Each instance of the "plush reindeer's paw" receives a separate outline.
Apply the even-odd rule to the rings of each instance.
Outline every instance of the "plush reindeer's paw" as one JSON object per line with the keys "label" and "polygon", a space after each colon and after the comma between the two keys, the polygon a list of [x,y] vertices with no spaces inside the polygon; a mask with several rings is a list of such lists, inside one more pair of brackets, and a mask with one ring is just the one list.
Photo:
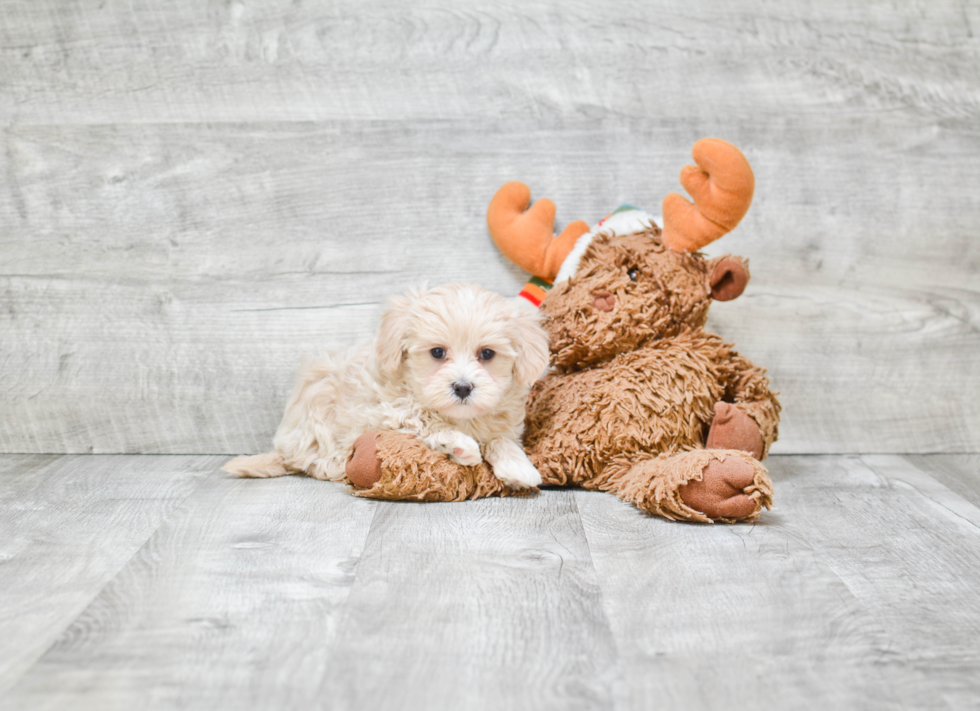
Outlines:
{"label": "plush reindeer's paw", "polygon": [[704,513],[708,518],[734,521],[755,517],[763,505],[768,505],[769,497],[755,485],[758,465],[733,454],[723,460],[713,459],[705,466],[700,480],[692,480],[680,487],[678,492],[683,502],[692,509]]}
{"label": "plush reindeer's paw", "polygon": [[755,421],[736,406],[730,403],[718,402],[715,406],[715,413],[705,445],[707,449],[733,449],[747,452],[758,460],[762,458],[764,447],[761,431]]}
{"label": "plush reindeer's paw", "polygon": [[353,450],[346,464],[346,476],[355,487],[367,489],[377,483],[382,478],[382,469],[377,450],[377,440],[378,432],[366,432],[357,438],[354,443]]}
{"label": "plush reindeer's paw", "polygon": [[475,466],[483,462],[478,443],[474,439],[466,435],[460,433],[455,440],[448,445],[450,458],[457,463],[466,466]]}
{"label": "plush reindeer's paw", "polygon": [[[356,441],[347,471],[355,496],[381,500],[441,501],[460,501],[491,496],[518,496],[530,494],[535,490],[515,490],[509,488],[495,476],[488,462],[483,462],[475,466],[462,466],[415,435],[401,432],[382,431],[377,433],[367,433]],[[364,476],[358,476],[358,472],[364,472]]]}
{"label": "plush reindeer's paw", "polygon": [[493,472],[496,477],[511,489],[518,490],[541,486],[542,480],[541,475],[525,456],[497,460],[493,466]]}

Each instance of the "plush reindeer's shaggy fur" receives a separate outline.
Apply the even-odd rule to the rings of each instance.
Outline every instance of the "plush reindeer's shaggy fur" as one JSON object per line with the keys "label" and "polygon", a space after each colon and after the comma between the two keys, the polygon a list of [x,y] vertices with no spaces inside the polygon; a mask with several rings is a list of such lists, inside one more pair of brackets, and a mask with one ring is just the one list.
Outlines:
{"label": "plush reindeer's shaggy fur", "polygon": [[[769,395],[765,375],[715,335],[703,331],[712,297],[710,278],[714,266],[732,257],[708,261],[698,254],[677,253],[664,248],[656,228],[624,236],[598,235],[589,247],[574,278],[556,286],[542,305],[542,323],[551,336],[552,361],[558,372],[537,383],[529,399],[525,447],[545,477],[560,483],[578,483],[595,478],[613,455],[630,457],[640,452],[660,453],[703,446],[707,427],[713,420],[715,403],[722,401],[749,405],[749,415],[765,426],[763,455],[777,435],[778,403]],[[608,311],[595,309],[595,294],[609,292],[615,305]]]}
{"label": "plush reindeer's shaggy fur", "polygon": [[[529,190],[513,182],[502,187],[488,209],[488,228],[503,253],[544,280],[559,279],[541,304],[542,322],[550,336],[552,372],[534,386],[528,401],[525,440],[526,451],[547,485],[573,485],[612,492],[649,513],[696,521],[749,521],[771,504],[772,486],[760,462],[777,436],[780,406],[763,372],[718,337],[703,330],[711,300],[726,301],[740,296],[749,279],[746,261],[734,256],[708,260],[696,250],[733,228],[750,204],[755,181],[746,159],[735,147],[713,138],[697,142],[692,153],[698,166],[683,169],[680,180],[696,200],[693,206],[676,194],[664,200],[665,235],[653,224],[639,229],[637,222],[611,221],[620,232],[578,234],[581,226],[553,238],[554,205],[542,199],[528,210]],[[420,443],[403,439],[396,448],[385,433],[364,441],[371,447],[347,473],[370,490],[394,498],[459,496],[458,492],[497,494],[469,483],[474,473],[437,467],[432,479],[423,476],[408,462],[419,457]]]}
{"label": "plush reindeer's shaggy fur", "polygon": [[[656,226],[647,230],[613,239],[603,234],[597,235],[584,254],[574,277],[555,285],[541,306],[542,322],[550,336],[551,362],[559,372],[575,371],[608,360],[621,353],[631,351],[653,339],[674,336],[682,329],[700,328],[705,323],[711,296],[707,276],[708,266],[704,260],[694,255],[666,250],[659,239],[660,231]],[[606,310],[595,308],[595,294],[606,293],[613,296],[613,308]]]}
{"label": "plush reindeer's shaggy fur", "polygon": [[725,360],[731,351],[719,338],[700,331],[687,331],[674,338],[652,341],[647,347],[619,354],[600,367],[549,376],[535,386],[529,399],[525,448],[547,484],[589,484],[599,487],[618,467],[617,462],[631,463],[642,457],[703,446],[706,426],[713,420],[715,403],[727,397]]}
{"label": "plush reindeer's shaggy fur", "polygon": [[[597,235],[584,255],[574,277],[556,286],[542,305],[543,324],[551,336],[552,359],[557,371],[536,384],[529,398],[525,448],[547,484],[570,484],[616,492],[647,510],[670,517],[701,518],[690,513],[690,507],[677,507],[680,486],[701,477],[708,460],[734,456],[751,464],[750,491],[743,495],[754,498],[753,514],[770,502],[771,489],[757,460],[724,450],[737,444],[715,432],[719,447],[706,457],[678,456],[672,466],[670,457],[704,447],[719,403],[731,403],[758,426],[759,455],[764,457],[777,434],[779,403],[769,390],[763,371],[737,354],[729,344],[703,330],[712,297],[718,267],[746,270],[744,263],[725,258],[709,261],[698,254],[678,253],[663,246],[658,228],[623,236]],[[637,499],[638,492],[646,492],[648,499]]]}
{"label": "plush reindeer's shaggy fur", "polygon": [[[552,372],[536,384],[529,395],[524,444],[545,485],[572,485],[613,492],[650,513],[695,521],[751,519],[771,503],[772,487],[760,462],[777,436],[780,407],[764,373],[720,338],[703,330],[712,298],[735,298],[748,280],[747,264],[736,256],[713,259],[666,249],[655,226],[625,235],[598,234],[587,249],[573,278],[555,285],[541,306],[542,323],[550,335]],[[405,439],[395,448],[384,435],[378,439],[380,479],[368,495],[386,498],[419,498],[452,500],[463,490],[469,495],[494,495],[501,491],[470,484],[473,474],[445,462],[434,470],[433,479],[422,477],[416,463],[423,450]],[[716,496],[712,491],[727,488],[727,496]]]}

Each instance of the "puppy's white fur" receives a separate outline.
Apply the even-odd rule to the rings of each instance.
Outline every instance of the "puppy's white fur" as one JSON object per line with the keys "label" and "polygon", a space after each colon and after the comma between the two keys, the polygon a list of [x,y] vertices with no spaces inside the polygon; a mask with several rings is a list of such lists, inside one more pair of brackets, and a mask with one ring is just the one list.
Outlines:
{"label": "puppy's white fur", "polygon": [[[375,341],[340,355],[329,355],[304,366],[274,439],[274,453],[233,459],[223,469],[248,477],[269,477],[304,472],[317,479],[342,480],[355,439],[367,430],[404,431],[418,435],[430,447],[469,467],[486,459],[499,479],[515,489],[539,485],[542,478],[526,456],[520,442],[524,427],[525,405],[529,389],[548,364],[548,338],[535,316],[496,294],[474,285],[454,284],[392,298]],[[463,400],[453,389],[458,382],[473,385],[470,394]],[[443,349],[443,358],[433,356],[433,349]],[[492,350],[492,359],[482,357]]]}

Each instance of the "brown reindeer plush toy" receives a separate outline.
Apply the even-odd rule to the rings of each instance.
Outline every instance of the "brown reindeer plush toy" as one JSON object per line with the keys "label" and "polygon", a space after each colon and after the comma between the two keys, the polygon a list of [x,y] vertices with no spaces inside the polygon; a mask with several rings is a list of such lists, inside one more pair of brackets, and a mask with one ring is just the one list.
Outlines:
{"label": "brown reindeer plush toy", "polygon": [[[776,438],[780,406],[763,372],[717,336],[703,331],[710,302],[732,300],[741,294],[749,279],[746,261],[729,256],[709,260],[696,251],[734,228],[747,211],[755,186],[750,166],[737,148],[717,139],[704,139],[694,145],[695,166],[686,166],[680,181],[694,199],[694,205],[675,193],[664,199],[662,231],[645,212],[622,207],[591,230],[584,222],[574,222],[559,236],[552,235],[555,206],[541,199],[529,210],[530,192],[522,183],[506,183],[490,203],[487,219],[491,235],[504,254],[536,276],[521,295],[541,308],[542,323],[550,334],[551,369],[532,389],[527,408],[525,448],[547,486],[571,485],[611,492],[645,511],[674,519],[729,522],[752,519],[771,503],[771,485],[761,461]],[[433,452],[411,436],[397,433],[367,433],[359,440],[346,472],[358,495],[386,499],[455,500],[513,493],[497,481],[486,464],[464,468]]]}

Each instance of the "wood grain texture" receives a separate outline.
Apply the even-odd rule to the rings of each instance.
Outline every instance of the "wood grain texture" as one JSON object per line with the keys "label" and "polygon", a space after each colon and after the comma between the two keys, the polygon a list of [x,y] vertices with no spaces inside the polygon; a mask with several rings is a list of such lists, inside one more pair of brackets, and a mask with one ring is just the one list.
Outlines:
{"label": "wood grain texture", "polygon": [[325,657],[334,646],[341,615],[374,511],[372,503],[351,496],[342,485],[295,477],[269,481],[240,480],[215,472],[185,507],[154,534],[125,567],[85,608],[4,701],[12,708],[51,709],[70,707],[97,709],[170,708],[220,709],[243,708],[310,709],[325,705],[318,691],[321,677],[331,672]]}
{"label": "wood grain texture", "polygon": [[48,649],[140,548],[161,523],[187,498],[205,475],[214,471],[222,461],[220,457],[4,457],[0,458],[0,620],[0,697]]}
{"label": "wood grain texture", "polygon": [[688,117],[692,124],[725,117],[753,122],[783,115],[788,105],[804,116],[865,108],[916,112],[954,119],[978,116],[976,61],[980,9],[968,1],[779,3],[756,0],[733,6],[716,1],[693,5],[627,0],[593,3],[502,2],[465,6],[445,1],[420,4],[387,0],[292,3],[286,1],[220,4],[180,3],[5,0],[0,31],[5,82],[0,98],[5,123],[120,123],[310,120],[442,119],[467,121],[482,116],[565,121],[609,117]]}
{"label": "wood grain texture", "polygon": [[341,2],[228,4],[5,0],[0,17],[0,225],[0,452],[255,452],[267,449],[301,355],[368,338],[386,296],[424,281],[474,280],[506,294],[517,294],[525,276],[499,256],[486,234],[483,211],[497,186],[517,177],[558,203],[559,221],[596,220],[622,201],[657,209],[698,137],[717,134],[742,146],[756,170],[756,202],[741,227],[708,251],[750,257],[754,278],[742,300],[715,306],[711,325],[769,372],[786,408],[777,452],[980,452],[980,404],[963,393],[980,392],[980,241],[975,238],[980,212],[974,193],[980,99],[978,8],[965,0],[927,3],[704,3],[691,7],[623,0],[603,5],[526,2],[464,8],[454,3]]}
{"label": "wood grain texture", "polygon": [[555,492],[511,504],[499,499],[436,506],[372,502],[350,496],[343,486],[298,477],[259,482],[214,478],[202,486],[191,503],[161,529],[62,635],[5,700],[15,708],[221,708],[452,709],[504,704],[509,708],[609,708],[614,653],[589,555],[571,492]]}
{"label": "wood grain texture", "polygon": [[[701,710],[739,708],[973,709],[980,703],[980,620],[975,602],[980,558],[980,508],[930,476],[929,470],[971,471],[975,456],[776,456],[768,459],[776,490],[776,507],[753,525],[707,526],[672,523],[646,516],[608,494],[566,490],[547,491],[536,497],[447,504],[379,503],[352,497],[342,485],[296,477],[260,481],[232,479],[213,471],[215,457],[52,457],[0,455],[1,526],[0,607],[3,611],[0,666],[17,671],[0,690],[2,709],[345,709],[652,708]],[[32,542],[10,556],[10,541]]]}
{"label": "wood grain texture", "polygon": [[974,574],[980,553],[980,510],[900,457],[775,457],[768,460],[776,491],[776,508],[753,526],[715,527],[680,526],[650,520],[613,500],[581,492],[576,495],[618,650],[624,681],[618,697],[619,708],[646,708],[652,698],[663,708],[970,708],[980,700],[980,659],[974,642],[980,626],[976,611]]}
{"label": "wood grain texture", "polygon": [[381,503],[373,522],[335,646],[329,656],[320,694],[336,709],[450,709],[473,708],[544,709],[612,709],[611,687],[616,677],[616,649],[605,616],[589,550],[572,491],[550,491],[529,499],[487,499],[459,504]]}
{"label": "wood grain texture", "polygon": [[951,490],[974,505],[980,508],[980,455],[969,456],[965,455],[914,455],[905,458],[914,466],[926,472],[932,477]]}

